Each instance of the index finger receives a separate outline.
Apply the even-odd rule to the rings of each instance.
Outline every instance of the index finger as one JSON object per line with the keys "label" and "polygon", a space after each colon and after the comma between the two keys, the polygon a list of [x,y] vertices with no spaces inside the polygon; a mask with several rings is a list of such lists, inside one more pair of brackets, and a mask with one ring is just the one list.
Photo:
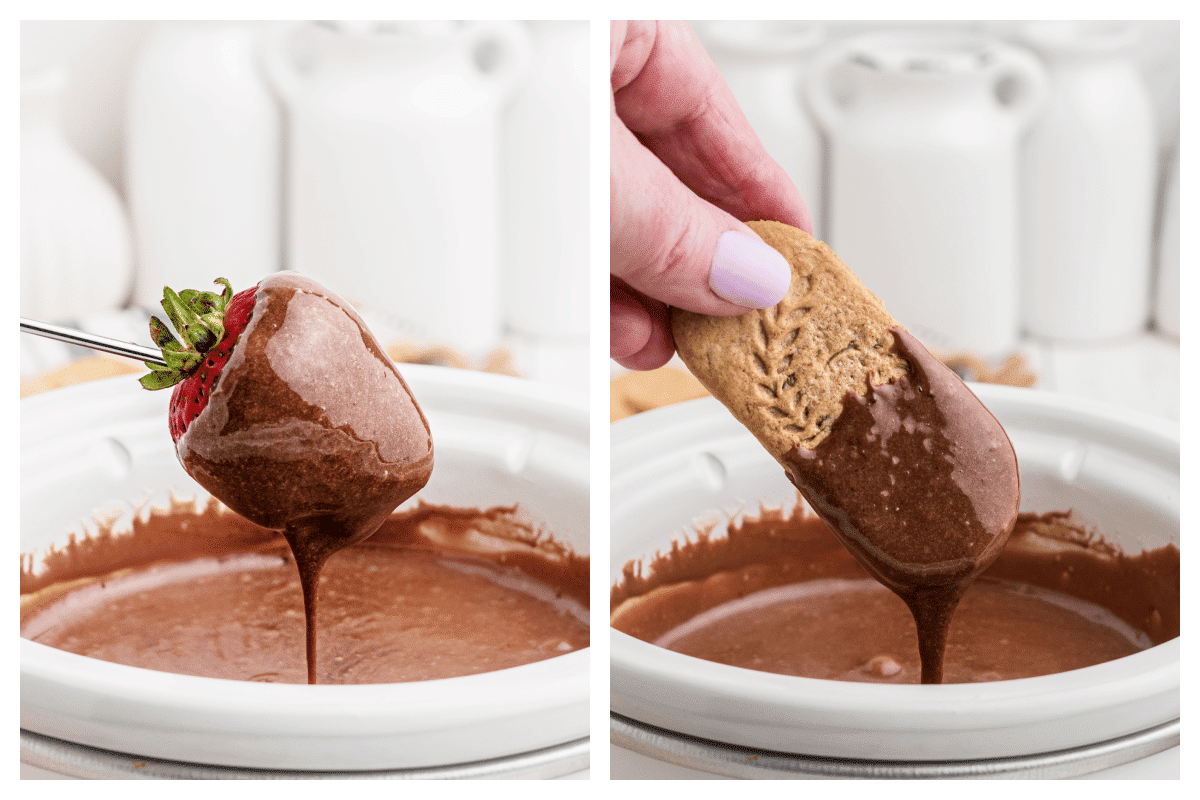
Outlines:
{"label": "index finger", "polygon": [[812,232],[811,216],[792,181],[766,151],[737,104],[732,93],[691,28],[684,23],[631,21],[624,26],[613,26],[614,36],[623,36],[622,44],[613,43],[617,51],[612,71],[615,110],[624,123],[692,191],[741,220],[772,219]]}

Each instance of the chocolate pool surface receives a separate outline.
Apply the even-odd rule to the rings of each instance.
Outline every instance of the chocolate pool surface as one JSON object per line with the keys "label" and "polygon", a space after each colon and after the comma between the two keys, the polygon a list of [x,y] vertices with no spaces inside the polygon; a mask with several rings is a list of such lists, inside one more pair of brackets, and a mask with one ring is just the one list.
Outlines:
{"label": "chocolate pool surface", "polygon": [[[318,683],[362,684],[426,680],[487,672],[542,660],[588,646],[588,558],[575,556],[507,508],[480,510],[423,505],[388,519],[374,537],[331,556],[320,577]],[[36,573],[31,558],[22,559],[22,636],[60,649],[108,661],[169,672],[242,680],[306,683],[304,604],[296,568],[285,539],[210,504],[199,513],[179,508],[135,522],[132,535],[103,532],[50,554]]]}
{"label": "chocolate pool surface", "polygon": [[[676,546],[647,565],[630,563],[612,593],[612,626],[638,638],[695,657],[750,669],[813,678],[919,684],[922,670],[914,621],[903,601],[868,575],[817,518],[797,510],[789,516],[769,511],[731,527],[727,536],[715,537],[701,531],[694,541]],[[1179,636],[1179,550],[1173,546],[1127,556],[1071,521],[1070,514],[1021,514],[1011,539],[992,567],[965,592],[949,628],[943,682],[954,683],[1013,679],[1063,672],[1122,657]]]}

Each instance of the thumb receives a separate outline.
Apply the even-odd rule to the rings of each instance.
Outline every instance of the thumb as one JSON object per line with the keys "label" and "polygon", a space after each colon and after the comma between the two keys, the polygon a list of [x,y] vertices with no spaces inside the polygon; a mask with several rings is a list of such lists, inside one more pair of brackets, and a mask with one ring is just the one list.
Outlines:
{"label": "thumb", "polygon": [[693,193],[652,153],[642,145],[614,114],[611,133],[610,212],[611,272],[633,288],[664,303],[700,313],[729,316],[775,305],[785,296],[791,282],[791,267],[782,255],[759,239],[747,225]]}

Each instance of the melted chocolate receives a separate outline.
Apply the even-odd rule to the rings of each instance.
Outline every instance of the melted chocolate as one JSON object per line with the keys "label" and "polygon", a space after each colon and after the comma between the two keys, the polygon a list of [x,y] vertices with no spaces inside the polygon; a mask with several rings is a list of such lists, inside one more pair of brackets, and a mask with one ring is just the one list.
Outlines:
{"label": "melted chocolate", "polygon": [[[388,518],[374,536],[329,558],[322,575],[320,683],[377,683],[425,680],[474,674],[538,661],[588,646],[588,559],[577,556],[519,517],[515,508],[459,509],[425,505]],[[302,592],[287,544],[279,533],[255,525],[210,503],[200,514],[181,506],[135,521],[128,535],[105,531],[50,553],[35,573],[31,556],[22,559],[22,637],[82,655],[160,671],[243,680],[302,683],[306,677],[300,646]]]}
{"label": "melted chocolate", "polygon": [[[643,640],[700,658],[761,671],[837,680],[916,683],[922,671],[912,617],[899,599],[870,578],[822,522],[799,507],[790,517],[772,511],[730,526],[727,536],[717,538],[702,530],[694,541],[676,545],[647,565],[631,561],[611,595],[612,627]],[[1065,512],[1040,515],[1022,514],[1012,537],[991,567],[964,594],[947,636],[944,681],[957,683],[1033,677],[1102,663],[1179,636],[1179,549],[1171,545],[1135,555],[1126,555],[1073,523]]]}
{"label": "melted chocolate", "polygon": [[934,358],[918,341],[901,328],[893,328],[894,351],[910,363],[910,373],[891,384],[869,387],[865,398],[849,392],[829,436],[812,450],[796,446],[785,459],[789,479],[864,568],[907,603],[917,624],[924,683],[940,683],[946,637],[955,608],[967,587],[999,554],[1016,521],[1020,496],[1016,455],[1002,427],[956,375]]}
{"label": "melted chocolate", "polygon": [[370,537],[393,510],[427,484],[434,462],[428,423],[399,372],[354,310],[345,302],[314,281],[294,273],[278,273],[259,283],[253,319],[239,340],[204,409],[177,443],[178,456],[189,474],[226,505],[260,526],[283,531],[294,553],[305,599],[307,648],[310,682],[315,682],[317,581],[323,564],[335,552]]}

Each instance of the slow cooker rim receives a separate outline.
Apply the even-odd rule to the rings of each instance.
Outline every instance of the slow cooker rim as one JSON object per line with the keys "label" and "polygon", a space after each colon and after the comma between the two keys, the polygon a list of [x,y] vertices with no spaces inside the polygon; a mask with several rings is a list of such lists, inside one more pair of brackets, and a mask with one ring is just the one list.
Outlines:
{"label": "slow cooker rim", "polygon": [[[938,722],[918,725],[923,728],[966,727],[962,709],[970,701],[973,713],[990,713],[1005,724],[1031,720],[1050,698],[1067,713],[1093,706],[1082,697],[1102,685],[1110,689],[1105,698],[1109,705],[1120,705],[1145,696],[1148,685],[1159,685],[1153,693],[1180,690],[1179,638],[1141,652],[1085,668],[1043,676],[978,684],[948,684],[936,686],[875,684],[827,680],[767,673],[708,661],[661,648],[610,628],[613,696],[623,696],[626,682],[649,687],[629,699],[661,699],[665,690],[716,696],[733,708],[803,700],[804,706],[791,705],[791,710],[810,714],[879,714],[883,708],[905,728],[913,727],[910,714],[940,714]],[[680,687],[681,673],[692,679]]]}
{"label": "slow cooker rim", "polygon": [[[369,718],[384,720],[396,715],[394,709],[436,706],[444,713],[458,705],[478,711],[512,705],[515,692],[507,683],[515,679],[522,682],[536,701],[525,708],[551,707],[576,700],[577,682],[587,683],[586,668],[590,661],[590,647],[511,668],[444,679],[387,684],[317,685],[254,682],[171,673],[98,660],[21,638],[21,678],[57,683],[67,692],[90,695],[94,702],[146,702],[156,700],[175,708],[177,713],[200,711],[213,715],[232,710],[240,716],[256,715],[286,724],[296,716],[353,714],[357,725]],[[469,693],[489,691],[504,682],[506,695],[492,697],[492,703],[466,699]]]}

